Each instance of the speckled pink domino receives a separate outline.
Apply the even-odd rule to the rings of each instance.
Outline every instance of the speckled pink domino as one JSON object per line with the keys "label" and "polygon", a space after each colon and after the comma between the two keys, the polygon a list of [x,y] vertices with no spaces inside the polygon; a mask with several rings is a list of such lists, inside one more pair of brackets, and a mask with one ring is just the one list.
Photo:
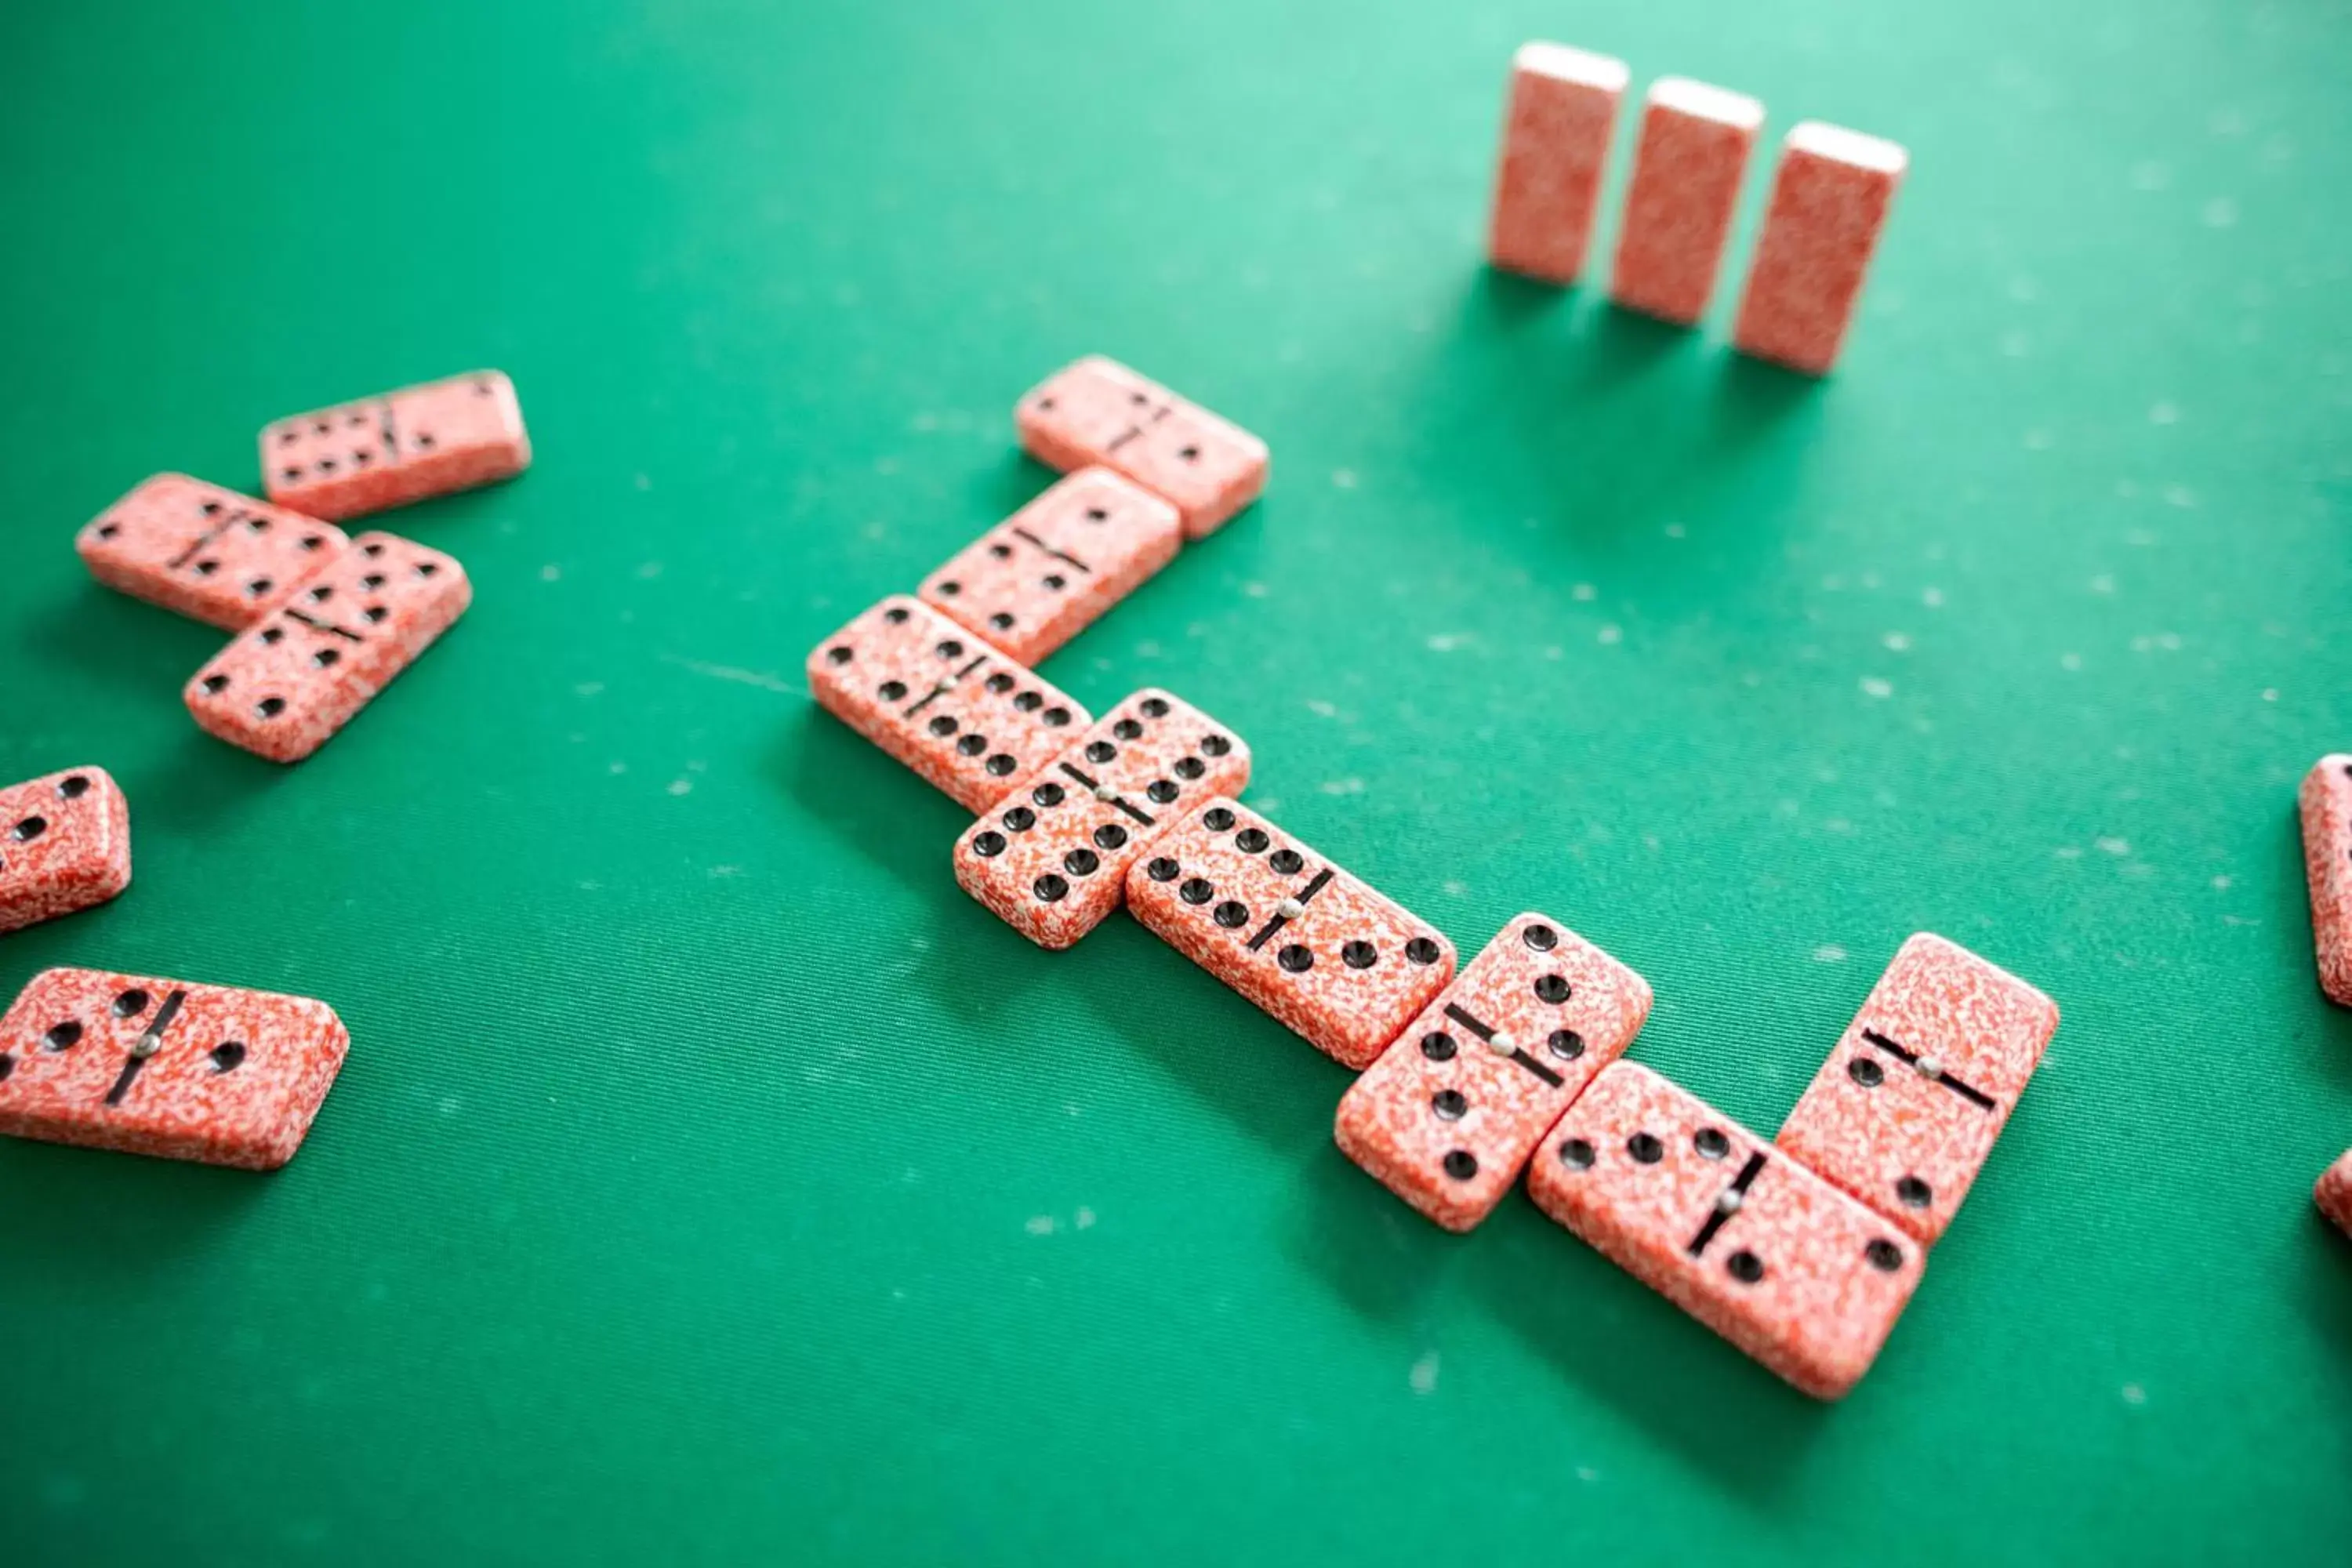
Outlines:
{"label": "speckled pink domino", "polygon": [[2338,753],[2321,758],[2306,774],[2299,793],[2299,807],[2318,975],[2324,994],[2338,1004],[2352,1007],[2352,755]]}
{"label": "speckled pink domino", "polygon": [[1091,723],[1091,715],[1073,699],[953,621],[911,597],[894,595],[866,611],[813,649],[804,666],[813,695],[823,707],[977,815],[1051,761],[1071,734]]}
{"label": "speckled pink domino", "polygon": [[331,1006],[307,998],[79,969],[52,969],[36,976],[0,1021],[0,1134],[257,1170],[278,1169],[294,1156],[346,1057],[348,1034]]}
{"label": "speckled pink domino", "polygon": [[1108,469],[1097,467],[1073,473],[953,557],[925,582],[919,597],[1020,661],[1034,667],[1173,560],[1183,540],[1181,520],[1172,505]]}
{"label": "speckled pink domino", "polygon": [[1489,233],[1488,255],[1495,267],[1561,285],[1573,282],[1583,267],[1618,110],[1630,73],[1622,61],[1551,43],[1529,42],[1514,56]]}
{"label": "speckled pink domino", "polygon": [[260,435],[260,458],[268,492],[273,500],[320,518],[344,519],[512,478],[530,466],[530,447],[512,382],[500,371],[479,371],[273,422]]}
{"label": "speckled pink domino", "polygon": [[191,679],[183,695],[196,723],[215,736],[275,762],[296,763],[318,750],[454,624],[471,603],[471,586],[461,565],[450,556],[386,532],[369,532],[299,584],[287,603],[266,621],[239,637]]}
{"label": "speckled pink domino", "polygon": [[1220,797],[1208,802],[1129,871],[1126,894],[1130,910],[1147,928],[1310,1043],[1351,1068],[1368,1065],[1452,977],[1456,953],[1441,932],[1326,860],[1234,800]]}
{"label": "speckled pink domino", "polygon": [[1024,395],[1016,408],[1016,425],[1023,447],[1046,465],[1069,471],[1094,464],[1108,467],[1178,507],[1187,539],[1203,538],[1254,501],[1264,489],[1270,466],[1266,446],[1257,437],[1181,397],[1116,361],[1096,354],[1072,363]]}
{"label": "speckled pink domino", "polygon": [[1547,916],[1532,912],[1517,917],[1481,952],[1350,1087],[1340,1100],[1334,1134],[1340,1150],[1407,1202],[1447,1230],[1468,1231],[1484,1219],[1522,1171],[1538,1143],[1601,1069],[1624,1051],[1647,1018],[1652,991],[1641,975]]}
{"label": "speckled pink domino", "polygon": [[93,576],[109,587],[225,629],[252,626],[285,599],[299,580],[349,543],[342,531],[327,522],[272,506],[179,473],[160,473],[143,481],[81,530],[75,547]]}
{"label": "speckled pink domino", "polygon": [[1619,304],[1685,326],[1703,316],[1715,286],[1752,147],[1765,118],[1763,106],[1753,98],[1681,78],[1668,77],[1654,82],[1646,95],[1642,128],[1613,265],[1611,297]]}
{"label": "speckled pink domino", "polygon": [[1823,1176],[1931,1246],[1943,1235],[1964,1200],[2060,1021],[2056,1004],[2032,985],[1941,937],[1920,932],[1904,943],[1779,1133],[1777,1142]]}
{"label": "speckled pink domino", "polygon": [[1121,703],[1024,785],[996,803],[958,840],[954,871],[961,886],[1030,940],[1049,950],[1066,949],[1081,939],[1122,903],[1128,868],[1201,800],[1240,794],[1250,775],[1250,749],[1228,728],[1167,691],[1146,688]]}
{"label": "speckled pink domino", "polygon": [[1815,375],[1826,374],[1835,363],[1852,320],[1879,236],[1908,163],[1906,153],[1893,142],[1811,121],[1794,127],[1787,137],[1734,333],[1739,351]]}
{"label": "speckled pink domino", "polygon": [[1545,1213],[1798,1389],[1819,1399],[1840,1398],[1866,1373],[1910,1299],[1924,1268],[1925,1252],[1906,1236],[1798,1163],[1654,1072],[1622,1059],[1604,1068],[1547,1138],[1530,1166],[1529,1194]]}
{"label": "speckled pink domino", "polygon": [[2347,1152],[2322,1174],[2315,1187],[2315,1198],[2318,1207],[2331,1221],[2348,1235],[2352,1235],[2352,1152]]}
{"label": "speckled pink domino", "polygon": [[109,773],[100,768],[84,766],[0,789],[0,931],[11,931],[92,907],[119,896],[132,879],[128,801]]}

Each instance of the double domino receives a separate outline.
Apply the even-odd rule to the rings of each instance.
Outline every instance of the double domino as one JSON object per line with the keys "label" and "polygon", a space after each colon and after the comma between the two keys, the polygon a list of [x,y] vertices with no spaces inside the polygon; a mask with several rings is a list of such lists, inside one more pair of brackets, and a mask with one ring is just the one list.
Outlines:
{"label": "double domino", "polygon": [[1541,1138],[1602,1068],[1623,1053],[1651,1009],[1652,991],[1641,975],[1547,916],[1532,912],[1517,917],[1446,986],[1343,1095],[1337,1116],[1335,1140],[1348,1156],[1436,1223],[1451,1231],[1466,1231],[1481,1222],[1516,1179]]}
{"label": "double domino", "polygon": [[345,1058],[349,1035],[331,1006],[307,998],[80,969],[53,969],[36,976],[0,1021],[0,1134],[256,1170],[279,1168],[295,1154]]}
{"label": "double domino", "polygon": [[263,428],[258,444],[267,492],[273,501],[318,518],[345,519],[511,478],[528,468],[531,451],[514,387],[504,373],[482,370],[279,420]]}

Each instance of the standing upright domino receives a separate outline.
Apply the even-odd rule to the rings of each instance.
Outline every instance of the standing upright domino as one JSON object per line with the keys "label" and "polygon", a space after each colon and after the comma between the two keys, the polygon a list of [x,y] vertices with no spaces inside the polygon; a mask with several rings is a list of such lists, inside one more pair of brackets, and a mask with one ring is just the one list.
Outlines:
{"label": "standing upright domino", "polygon": [[185,704],[199,725],[213,735],[275,762],[294,763],[312,754],[446,631],[471,604],[471,586],[454,557],[380,531],[361,534],[346,551],[301,583],[289,602],[260,625],[239,637],[193,677],[183,692]]}
{"label": "standing upright domino", "polygon": [[1546,916],[1531,912],[1517,917],[1481,951],[1342,1096],[1336,1121],[1335,1141],[1349,1157],[1444,1228],[1465,1232],[1483,1220],[1518,1175],[1537,1144],[1600,1070],[1621,1055],[1643,1026],[1652,1005],[1651,988],[1638,973]]}
{"label": "standing upright domino", "polygon": [[0,1020],[0,1134],[256,1170],[282,1167],[298,1150],[347,1054],[348,1034],[331,1007],[315,999],[80,969],[50,969],[35,977]]}
{"label": "standing upright domino", "polygon": [[1752,147],[1765,118],[1763,105],[1752,98],[1682,78],[1668,77],[1654,82],[1648,91],[1612,270],[1612,297],[1619,304],[1684,326],[1695,323],[1704,313],[1715,286]]}
{"label": "standing upright domino", "polygon": [[128,800],[104,769],[84,766],[0,789],[0,932],[82,910],[113,899],[127,888],[132,876]]}
{"label": "standing upright domino", "polygon": [[1787,136],[1735,330],[1735,345],[1742,352],[1816,376],[1833,366],[1853,318],[1884,223],[1907,167],[1907,153],[1894,142],[1814,121],[1795,126]]}
{"label": "standing upright domino", "polygon": [[2299,812],[2318,975],[2324,994],[2338,1004],[2352,1007],[2352,755],[2339,753],[2323,757],[2307,772],[2299,793]]}
{"label": "standing upright domino", "polygon": [[299,580],[349,544],[343,531],[332,525],[177,473],[160,473],[141,483],[84,528],[77,539],[78,552],[94,577],[111,588],[225,629],[238,630],[256,623],[287,599]]}
{"label": "standing upright domino", "polygon": [[956,847],[955,876],[965,890],[1040,946],[1055,951],[1075,944],[1121,903],[1129,868],[1201,799],[1239,794],[1250,777],[1251,752],[1229,729],[1167,691],[1149,688],[1129,698],[1036,774],[1034,782],[1000,800],[962,835]]}
{"label": "standing upright domino", "polygon": [[1930,1246],[1941,1237],[1960,1206],[2059,1023],[2058,1008],[2049,997],[2017,977],[1939,936],[1919,932],[1903,944],[1778,1134],[1778,1143],[1819,1173]]}
{"label": "standing upright domino", "polygon": [[1574,281],[1583,267],[1622,96],[1630,76],[1622,60],[1552,43],[1528,42],[1514,57],[1489,230],[1488,258],[1498,268],[1563,285]]}
{"label": "standing upright domino", "polygon": [[950,619],[911,597],[893,595],[866,612],[813,649],[804,667],[813,695],[828,710],[977,815],[1050,761],[1071,731],[1088,725],[1092,716],[1066,694]]}
{"label": "standing upright domino", "polygon": [[1113,469],[1178,507],[1188,540],[1205,537],[1255,500],[1263,490],[1270,466],[1266,446],[1259,438],[1179,396],[1115,360],[1093,354],[1074,362],[1026,394],[1016,407],[1016,426],[1023,447],[1041,461],[1064,472],[1096,464]]}
{"label": "standing upright domino", "polygon": [[1924,1250],[1863,1205],[1677,1086],[1639,1064],[1622,1060],[1605,1068],[1553,1131],[1530,1166],[1529,1194],[1545,1213],[1802,1392],[1823,1400],[1840,1397],[1867,1371],[1906,1305],[1924,1269]]}
{"label": "standing upright domino", "polygon": [[2319,1179],[2315,1187],[2315,1198],[2318,1207],[2331,1221],[2348,1235],[2352,1235],[2352,1151],[2347,1151]]}
{"label": "standing upright domino", "polygon": [[1270,822],[1228,798],[1213,798],[1129,871],[1126,896],[1132,914],[1150,930],[1310,1043],[1351,1068],[1369,1064],[1449,980],[1456,962],[1452,945],[1434,928],[1280,833]]}
{"label": "standing upright domino", "polygon": [[478,371],[279,420],[265,427],[260,436],[260,458],[268,493],[274,501],[316,517],[341,520],[512,478],[529,467],[531,449],[512,382],[500,371]]}
{"label": "standing upright domino", "polygon": [[924,583],[919,597],[982,637],[1023,664],[1034,666],[1174,559],[1183,540],[1181,520],[1173,505],[1107,468],[1090,466],[1064,479],[946,563]]}

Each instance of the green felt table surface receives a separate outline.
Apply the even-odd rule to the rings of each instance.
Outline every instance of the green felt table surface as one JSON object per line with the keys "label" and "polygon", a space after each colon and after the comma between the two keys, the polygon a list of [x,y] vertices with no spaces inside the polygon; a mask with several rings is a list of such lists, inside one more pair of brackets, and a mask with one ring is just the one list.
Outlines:
{"label": "green felt table surface", "polygon": [[[100,0],[0,17],[2,778],[100,763],[133,800],[138,880],[110,907],[0,939],[0,993],[51,964],[99,965],[320,995],[349,1022],[351,1058],[299,1159],[271,1177],[11,1142],[0,1240],[0,1556],[12,1563],[857,1562],[2343,1562],[2352,1527],[2352,1247],[2315,1217],[2309,1184],[2352,1139],[2352,1020],[2316,992],[2292,797],[2315,757],[2352,744],[2352,13],[2343,5],[2152,0],[1581,4],[774,5],[673,0],[170,6]],[[967,816],[807,700],[805,651],[1042,488],[1010,430],[1019,393],[1083,352],[1112,353],[1263,435],[1276,454],[1269,493],[1044,667],[1092,707],[1165,683],[1250,739],[1256,805],[1475,951],[1512,913],[1544,909],[1643,972],[1658,1000],[1633,1055],[1769,1135],[1906,933],[1941,931],[2045,988],[2065,1013],[2045,1064],[1874,1373],[1839,1406],[1798,1397],[1515,1196],[1467,1237],[1423,1224],[1331,1147],[1343,1072],[1121,916],[1068,954],[1034,952],[955,888],[948,851]],[[538,451],[526,478],[383,520],[466,562],[478,601],[454,632],[313,761],[281,770],[199,733],[177,695],[220,635],[97,587],[69,549],[74,529],[148,472],[173,468],[249,489],[266,419],[484,363],[515,375]],[[1729,355],[1727,307],[1688,334],[1486,271],[1479,245],[1509,51],[1540,35],[1758,93],[1780,130],[1815,116],[1898,138],[1915,157],[1844,365],[1814,384]]]}

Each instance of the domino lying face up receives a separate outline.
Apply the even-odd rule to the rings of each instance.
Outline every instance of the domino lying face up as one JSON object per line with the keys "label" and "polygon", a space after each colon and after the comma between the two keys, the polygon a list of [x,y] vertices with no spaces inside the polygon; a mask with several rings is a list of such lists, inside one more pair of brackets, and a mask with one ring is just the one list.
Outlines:
{"label": "domino lying face up", "polygon": [[207,663],[183,690],[191,715],[208,732],[274,762],[297,763],[318,750],[440,637],[471,605],[471,586],[456,559],[386,532],[369,532],[301,582],[289,601]]}
{"label": "domino lying face up", "polygon": [[1530,1165],[1529,1195],[1551,1217],[1801,1391],[1819,1398],[1841,1397],[1868,1369],[1906,1305],[1924,1268],[1924,1249],[1903,1232],[1772,1146],[1648,1068],[1622,1059],[1603,1069],[1550,1134]]}
{"label": "domino lying face up", "polygon": [[1921,932],[1906,941],[1780,1131],[1776,1142],[1811,1168],[1930,1246],[1943,1235],[1970,1189],[2058,1024],[2058,1010],[2051,998],[2015,976],[1941,937]]}
{"label": "domino lying face up", "polygon": [[870,609],[813,649],[804,667],[813,694],[829,711],[976,814],[1047,763],[1071,733],[1091,722],[1091,716],[1074,700],[959,625],[909,596],[893,595]]}
{"label": "domino lying face up", "polygon": [[1483,1219],[1517,1178],[1536,1145],[1596,1075],[1626,1048],[1648,1016],[1653,994],[1642,976],[1547,916],[1529,911],[1510,922],[1343,1095],[1334,1129],[1343,1152],[1445,1229],[1466,1232]]}
{"label": "domino lying face up", "polygon": [[0,932],[89,909],[120,895],[131,880],[131,859],[128,803],[116,783],[102,768],[89,767],[69,770],[0,790]]}
{"label": "domino lying face up", "polygon": [[1201,799],[1240,792],[1250,775],[1250,752],[1228,729],[1169,692],[1149,688],[1129,699],[1025,784],[1001,800],[961,837],[954,863],[959,884],[1017,930],[1048,950],[1067,948],[1090,931],[1122,902],[1128,870]]}
{"label": "domino lying face up", "polygon": [[36,977],[0,1020],[0,1134],[257,1170],[282,1167],[298,1150],[345,1058],[349,1036],[332,1009],[316,999],[79,969],[52,969]]}
{"label": "domino lying face up", "polygon": [[1353,1068],[1368,1065],[1447,982],[1454,972],[1455,953],[1444,935],[1229,798],[1213,799],[1131,868],[1126,888],[1129,908],[1144,925],[1318,1048]]}
{"label": "domino lying face up", "polygon": [[76,547],[93,577],[116,590],[223,628],[236,631],[255,625],[287,600],[300,581],[349,545],[344,532],[331,524],[180,474],[163,472],[143,481],[84,528]]}
{"label": "domino lying face up", "polygon": [[1095,464],[1113,469],[1178,507],[1187,539],[1203,538],[1257,499],[1266,482],[1269,456],[1265,442],[1118,363],[1097,354],[1073,363],[1024,396],[1015,412],[1021,443],[1037,459],[1066,471]]}
{"label": "domino lying face up", "polygon": [[1181,523],[1174,507],[1108,469],[1089,467],[1062,480],[943,564],[922,586],[920,598],[1024,664],[1034,666],[1112,607],[1173,559],[1181,544]]}

